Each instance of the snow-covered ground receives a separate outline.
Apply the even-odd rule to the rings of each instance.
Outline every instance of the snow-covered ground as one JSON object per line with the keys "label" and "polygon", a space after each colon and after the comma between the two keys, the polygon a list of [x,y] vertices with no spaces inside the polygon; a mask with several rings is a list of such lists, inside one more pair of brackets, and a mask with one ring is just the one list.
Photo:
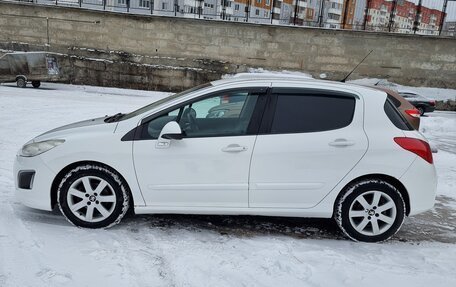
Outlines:
{"label": "snow-covered ground", "polygon": [[137,216],[124,219],[121,224],[108,230],[95,230],[79,229],[70,225],[58,212],[43,212],[27,208],[15,202],[12,166],[16,151],[29,139],[51,128],[83,119],[132,110],[163,97],[166,93],[44,83],[41,89],[20,89],[10,85],[0,85],[0,287],[34,286],[280,286],[456,286],[456,113],[437,112],[422,118],[422,130],[439,149],[435,159],[439,179],[437,205],[433,210],[407,220],[401,231],[391,240],[382,244],[355,243],[345,239],[332,221],[311,219],[220,216],[191,216],[179,215]]}

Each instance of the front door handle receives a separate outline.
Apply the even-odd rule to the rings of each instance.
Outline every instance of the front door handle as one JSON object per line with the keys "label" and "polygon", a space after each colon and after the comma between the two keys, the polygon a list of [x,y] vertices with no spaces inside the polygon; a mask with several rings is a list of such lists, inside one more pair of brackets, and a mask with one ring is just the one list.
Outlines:
{"label": "front door handle", "polygon": [[244,146],[241,146],[237,144],[231,144],[223,148],[222,149],[223,152],[239,152],[246,151],[248,148]]}
{"label": "front door handle", "polygon": [[354,145],[355,143],[354,141],[350,141],[342,138],[338,139],[337,139],[332,142],[329,143],[330,146],[339,147],[345,147]]}

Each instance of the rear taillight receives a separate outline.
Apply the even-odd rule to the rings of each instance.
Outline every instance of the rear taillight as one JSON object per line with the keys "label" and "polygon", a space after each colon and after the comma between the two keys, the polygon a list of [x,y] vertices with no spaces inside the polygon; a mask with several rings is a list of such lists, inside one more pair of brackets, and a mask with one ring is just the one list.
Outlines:
{"label": "rear taillight", "polygon": [[435,100],[431,100],[430,103],[430,105],[435,106],[436,105],[436,101]]}
{"label": "rear taillight", "polygon": [[394,140],[397,144],[406,150],[407,150],[414,153],[419,156],[425,160],[432,165],[433,161],[432,152],[429,144],[426,142],[422,140],[414,138],[400,137],[395,137]]}
{"label": "rear taillight", "polygon": [[420,112],[416,109],[407,109],[409,110],[405,110],[405,114],[406,112],[409,116],[413,117],[418,118],[420,117]]}

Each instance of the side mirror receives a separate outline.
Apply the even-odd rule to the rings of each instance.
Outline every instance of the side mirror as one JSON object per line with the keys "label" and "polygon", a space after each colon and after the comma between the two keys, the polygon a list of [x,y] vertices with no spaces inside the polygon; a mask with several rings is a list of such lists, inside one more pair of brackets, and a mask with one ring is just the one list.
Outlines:
{"label": "side mirror", "polygon": [[166,124],[162,129],[159,136],[156,146],[158,148],[168,148],[171,142],[171,140],[180,140],[183,138],[183,134],[181,129],[178,123],[174,121],[171,121]]}

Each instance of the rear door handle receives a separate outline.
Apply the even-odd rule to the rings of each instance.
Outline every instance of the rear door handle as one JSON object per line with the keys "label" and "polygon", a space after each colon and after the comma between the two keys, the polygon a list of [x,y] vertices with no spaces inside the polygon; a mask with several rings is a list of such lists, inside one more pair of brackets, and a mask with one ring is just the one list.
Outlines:
{"label": "rear door handle", "polygon": [[241,146],[237,144],[231,144],[223,148],[222,149],[223,152],[239,152],[246,151],[248,148],[244,146]]}
{"label": "rear door handle", "polygon": [[354,141],[350,141],[345,139],[337,139],[332,142],[329,143],[330,146],[338,147],[342,147],[351,146],[355,144],[355,142]]}

